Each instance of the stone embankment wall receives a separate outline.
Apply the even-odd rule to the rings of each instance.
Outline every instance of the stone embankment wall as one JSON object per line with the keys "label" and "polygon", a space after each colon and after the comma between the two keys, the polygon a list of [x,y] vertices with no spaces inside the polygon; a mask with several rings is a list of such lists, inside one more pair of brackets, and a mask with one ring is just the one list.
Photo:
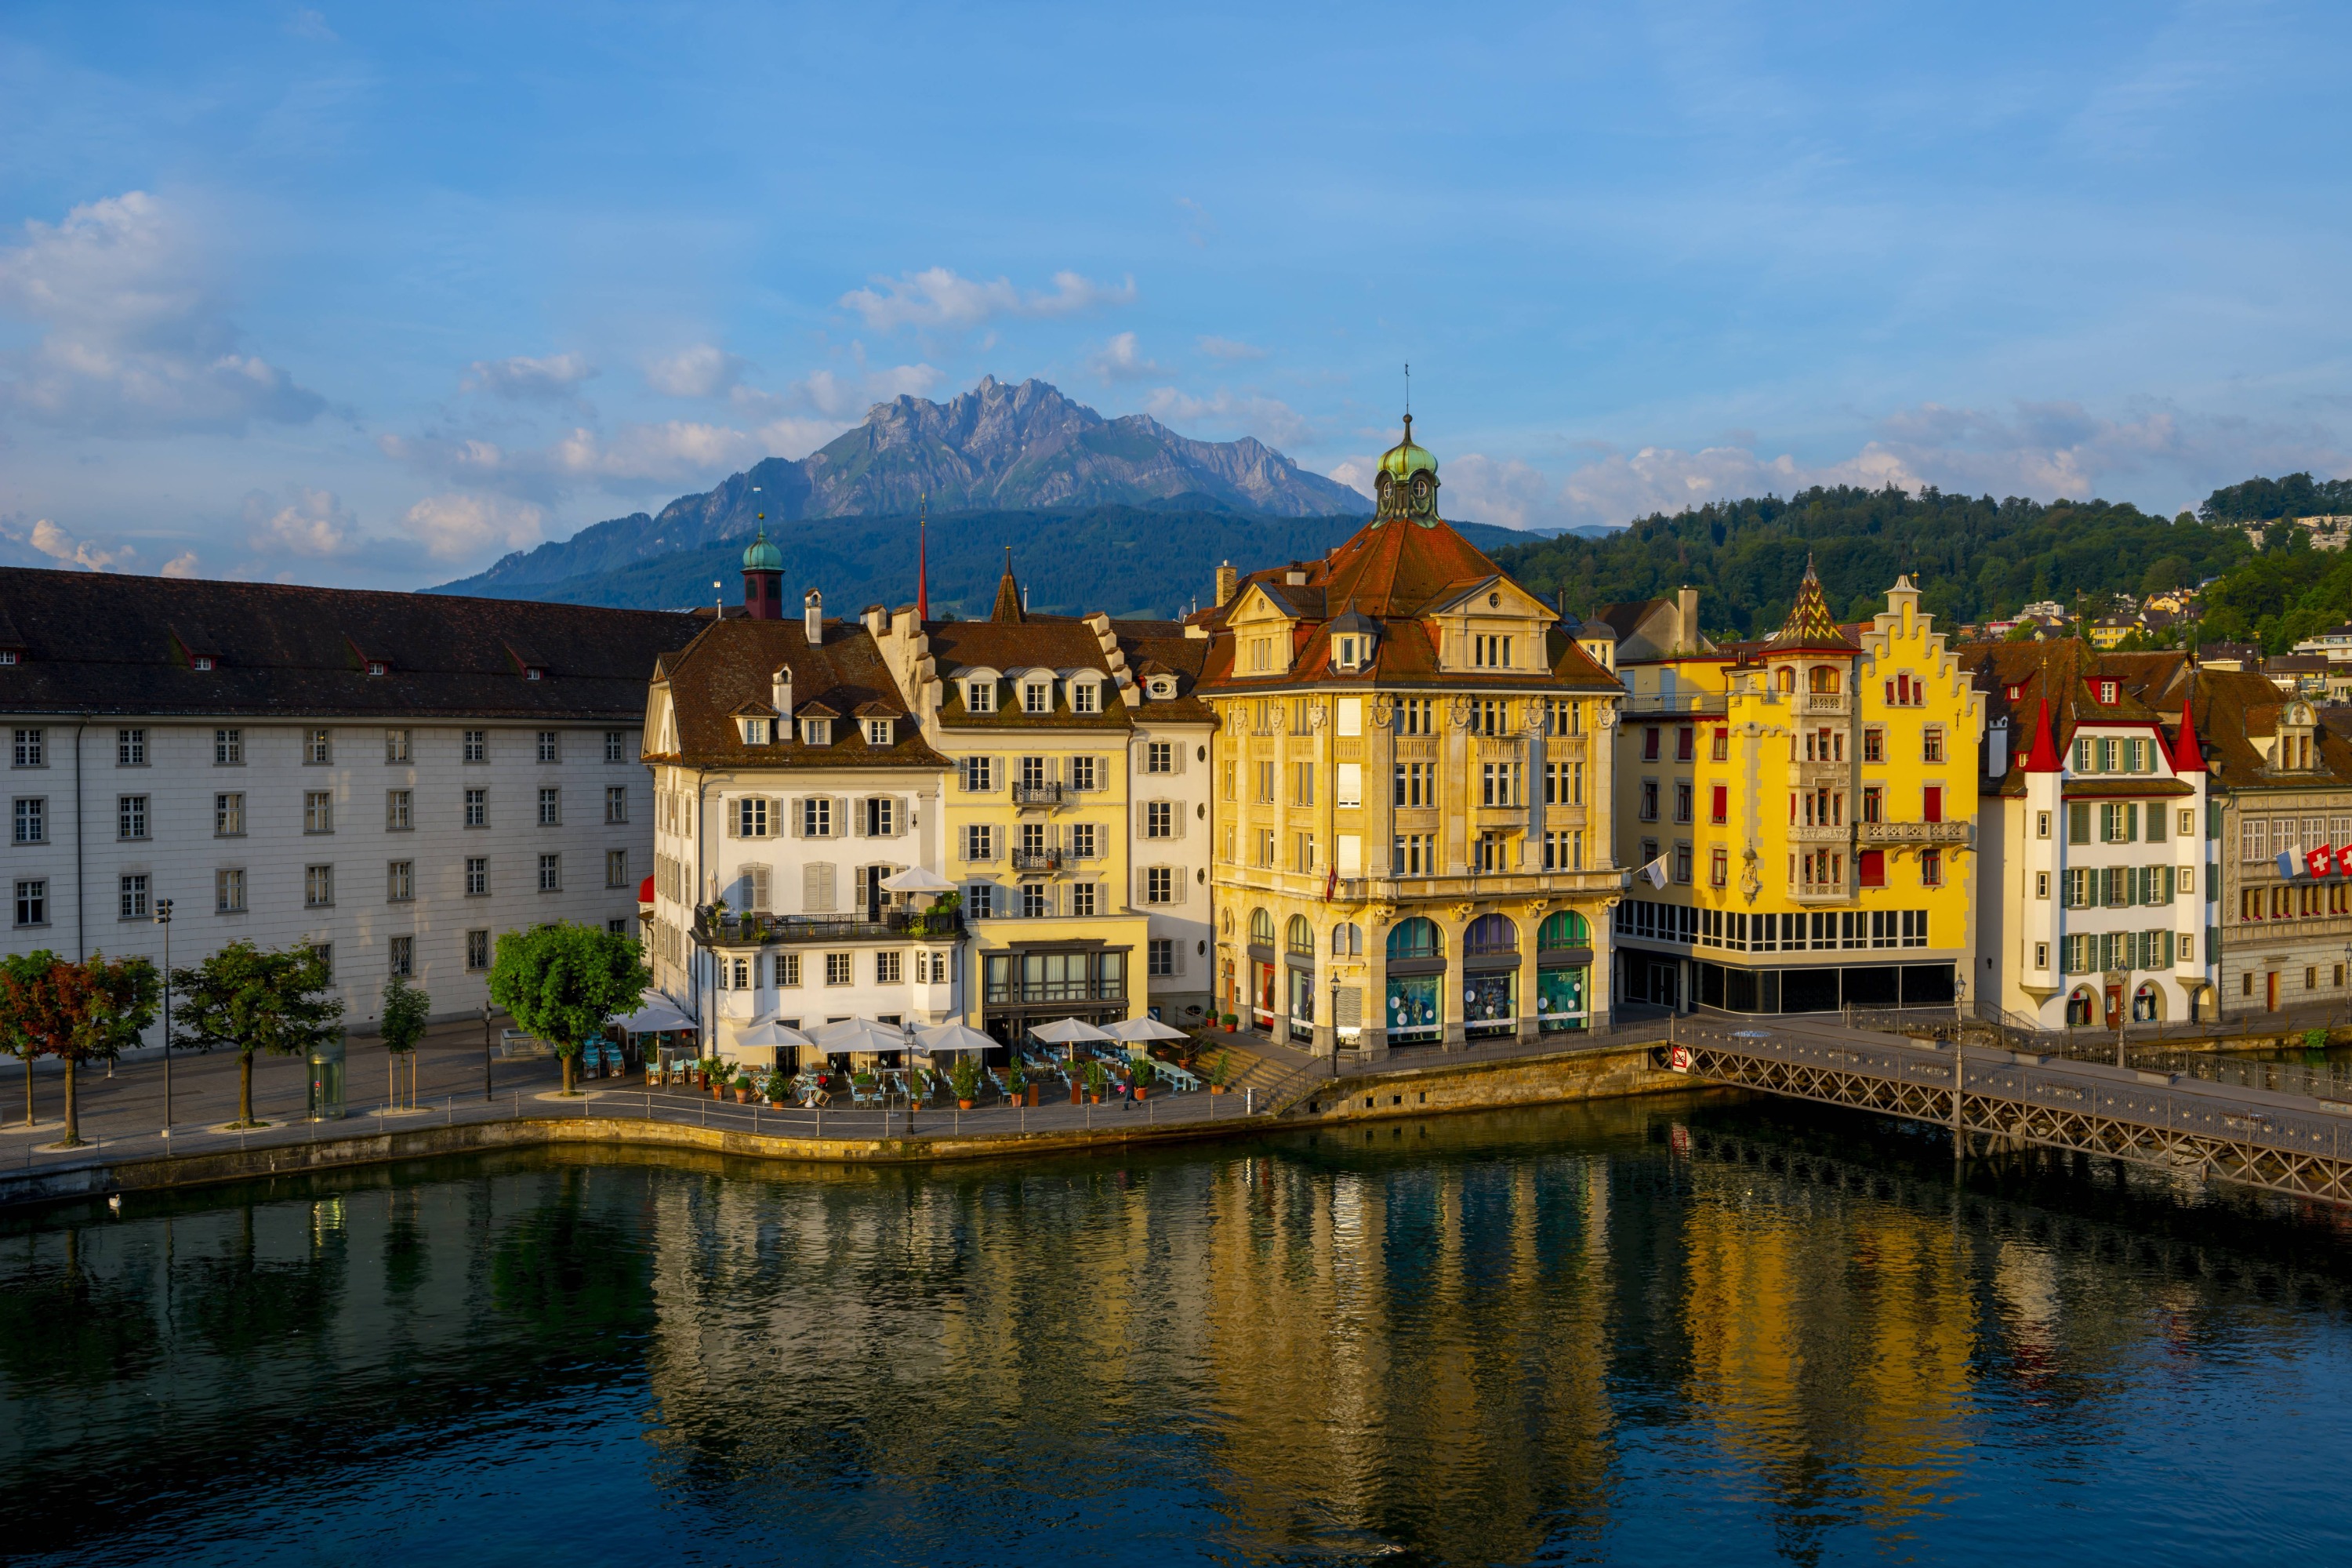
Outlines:
{"label": "stone embankment wall", "polygon": [[1601,1050],[1570,1050],[1553,1056],[1488,1062],[1438,1063],[1404,1069],[1343,1077],[1321,1088],[1282,1117],[1280,1124],[1351,1121],[1507,1108],[1692,1089],[1692,1079],[1654,1066],[1654,1045],[1643,1044]]}

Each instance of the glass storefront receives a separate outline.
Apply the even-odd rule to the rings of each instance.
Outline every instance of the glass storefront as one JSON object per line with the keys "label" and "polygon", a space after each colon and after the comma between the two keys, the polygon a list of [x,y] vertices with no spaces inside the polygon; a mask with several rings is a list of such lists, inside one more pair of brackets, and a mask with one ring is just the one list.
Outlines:
{"label": "glass storefront", "polygon": [[1442,1038],[1443,1027],[1440,1002],[1441,974],[1417,976],[1390,976],[1387,981],[1386,1016],[1391,1045],[1436,1042]]}
{"label": "glass storefront", "polygon": [[1465,978],[1465,1033],[1470,1036],[1514,1033],[1517,1026],[1516,995],[1517,971],[1505,971],[1467,973]]}
{"label": "glass storefront", "polygon": [[1290,1039],[1296,1043],[1312,1043],[1314,1023],[1314,974],[1312,970],[1292,965],[1287,968],[1287,995]]}
{"label": "glass storefront", "polygon": [[1580,966],[1545,968],[1539,971],[1538,985],[1538,1009],[1540,1031],[1558,1032],[1589,1027],[1588,988],[1589,968]]}

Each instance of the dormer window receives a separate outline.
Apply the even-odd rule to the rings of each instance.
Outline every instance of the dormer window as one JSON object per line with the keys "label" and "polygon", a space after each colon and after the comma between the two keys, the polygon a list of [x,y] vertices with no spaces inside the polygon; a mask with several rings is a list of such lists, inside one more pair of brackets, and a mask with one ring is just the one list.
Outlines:
{"label": "dormer window", "polygon": [[1041,681],[1025,682],[1023,688],[1023,711],[1027,714],[1043,714],[1050,712],[1052,708],[1052,690],[1050,682]]}
{"label": "dormer window", "polygon": [[1344,668],[1355,668],[1359,662],[1359,639],[1351,635],[1339,639],[1338,664]]}
{"label": "dormer window", "polygon": [[965,685],[966,708],[969,712],[976,714],[992,713],[995,710],[995,689],[993,681],[971,680]]}
{"label": "dormer window", "polygon": [[546,670],[544,667],[537,665],[527,665],[524,669],[524,679],[528,681],[541,681],[546,678]]}
{"label": "dormer window", "polygon": [[1099,686],[1092,681],[1073,682],[1070,689],[1071,709],[1074,713],[1089,714],[1099,712]]}
{"label": "dormer window", "polygon": [[811,745],[823,746],[831,744],[831,721],[827,719],[803,719],[801,727],[802,742]]}
{"label": "dormer window", "polygon": [[745,717],[740,721],[743,742],[748,745],[768,745],[772,740],[771,721],[763,717]]}
{"label": "dormer window", "polygon": [[[216,667],[213,656],[196,655],[192,658],[192,668],[198,671],[211,671]],[[10,659],[13,663],[13,655]]]}
{"label": "dormer window", "polygon": [[382,660],[372,659],[367,662],[366,672],[369,677],[382,677],[388,674],[388,664]]}
{"label": "dormer window", "polygon": [[887,718],[872,718],[866,721],[866,740],[870,746],[887,747],[895,743],[895,724],[893,720]]}
{"label": "dormer window", "polygon": [[1166,700],[1172,699],[1176,693],[1173,679],[1162,677],[1154,679],[1149,685],[1150,695],[1156,700]]}
{"label": "dormer window", "polygon": [[16,650],[11,649],[0,649],[0,666],[14,666],[19,662],[19,656]]}
{"label": "dormer window", "polygon": [[2011,684],[2006,688],[2006,696],[2008,700],[2014,701],[2019,700],[2022,689],[2019,685]]}
{"label": "dormer window", "polygon": [[1481,635],[1473,637],[1473,665],[1477,668],[1510,668],[1512,664],[1512,638],[1508,637]]}
{"label": "dormer window", "polygon": [[2117,702],[2119,696],[2119,683],[2113,680],[2102,680],[2098,682],[2099,700],[2102,705],[2113,705]]}

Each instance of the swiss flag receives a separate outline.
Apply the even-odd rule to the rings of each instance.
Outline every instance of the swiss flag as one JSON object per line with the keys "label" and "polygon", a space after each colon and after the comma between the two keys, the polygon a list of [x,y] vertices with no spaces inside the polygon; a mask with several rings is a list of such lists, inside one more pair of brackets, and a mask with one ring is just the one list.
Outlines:
{"label": "swiss flag", "polygon": [[2338,874],[2352,876],[2352,843],[2348,843],[2335,851]]}
{"label": "swiss flag", "polygon": [[2305,852],[2305,859],[2309,874],[2315,878],[2329,874],[2336,853],[2324,845]]}

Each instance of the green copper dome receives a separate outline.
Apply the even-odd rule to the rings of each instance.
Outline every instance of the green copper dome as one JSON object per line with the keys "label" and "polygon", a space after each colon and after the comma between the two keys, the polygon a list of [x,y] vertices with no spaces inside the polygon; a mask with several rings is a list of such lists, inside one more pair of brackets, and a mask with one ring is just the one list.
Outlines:
{"label": "green copper dome", "polygon": [[1425,471],[1433,475],[1437,469],[1436,460],[1431,453],[1412,441],[1411,429],[1412,416],[1405,415],[1403,438],[1381,457],[1380,468],[1397,481],[1404,481],[1416,472]]}
{"label": "green copper dome", "polygon": [[763,527],[753,542],[743,553],[741,568],[745,571],[781,571],[782,564],[781,551],[766,540]]}

